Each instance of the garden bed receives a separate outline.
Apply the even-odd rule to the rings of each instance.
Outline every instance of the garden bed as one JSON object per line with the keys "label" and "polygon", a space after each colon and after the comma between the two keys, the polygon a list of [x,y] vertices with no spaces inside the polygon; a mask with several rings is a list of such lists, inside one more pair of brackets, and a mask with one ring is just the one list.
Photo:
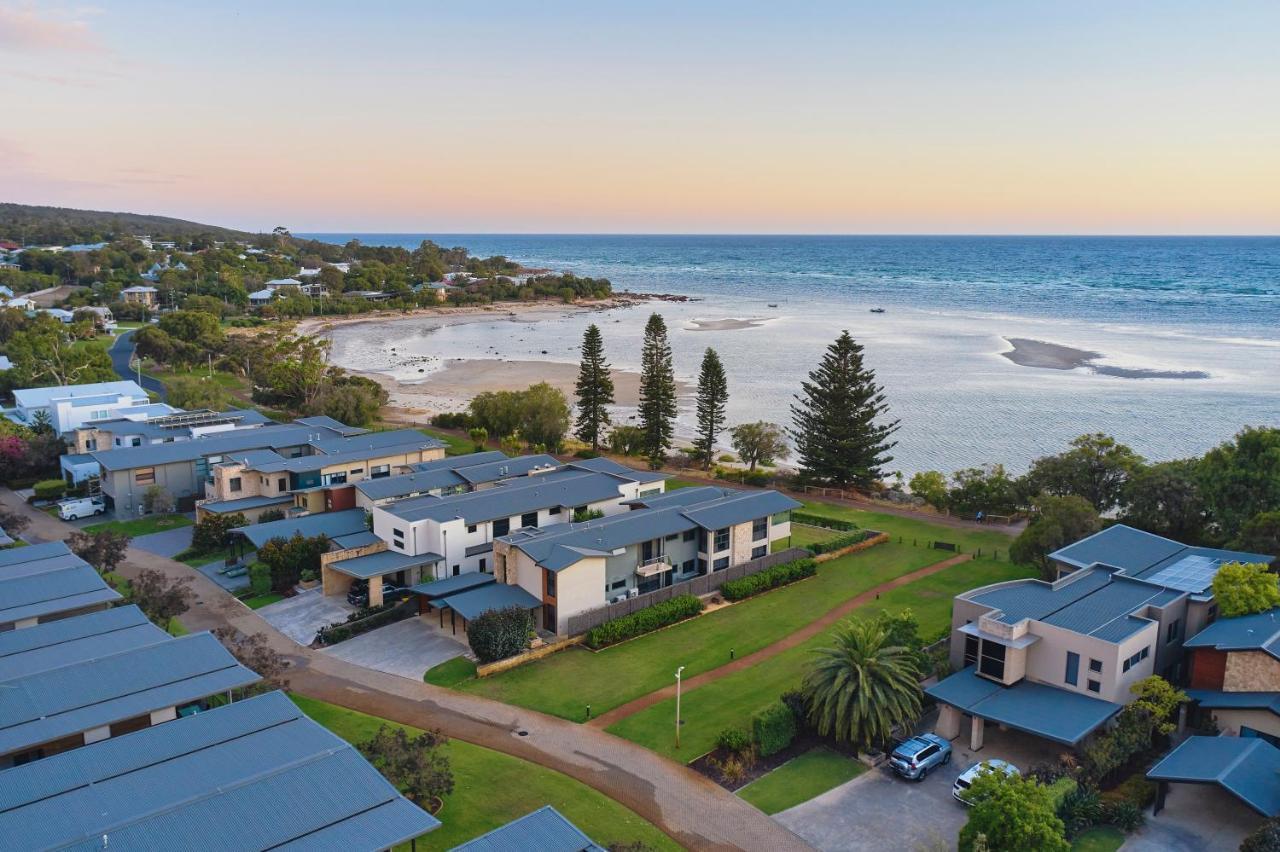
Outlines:
{"label": "garden bed", "polygon": [[737,792],[794,759],[803,755],[816,748],[824,748],[857,761],[857,757],[851,750],[836,745],[833,741],[821,737],[809,730],[800,730],[790,744],[776,753],[756,760],[741,777],[731,782],[724,780],[716,764],[731,755],[718,748],[694,758],[688,765],[728,791]]}

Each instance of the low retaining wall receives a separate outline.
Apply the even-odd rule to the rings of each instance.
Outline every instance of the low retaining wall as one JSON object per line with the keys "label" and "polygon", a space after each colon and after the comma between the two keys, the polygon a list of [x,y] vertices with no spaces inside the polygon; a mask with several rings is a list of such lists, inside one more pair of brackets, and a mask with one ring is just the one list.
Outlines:
{"label": "low retaining wall", "polygon": [[890,541],[890,536],[886,533],[881,532],[850,546],[812,557],[816,562],[821,563],[845,556]]}
{"label": "low retaining wall", "polygon": [[584,636],[579,635],[524,652],[520,654],[490,663],[476,665],[476,676],[481,678],[500,673],[530,662],[544,658],[571,646],[577,645],[582,643]]}

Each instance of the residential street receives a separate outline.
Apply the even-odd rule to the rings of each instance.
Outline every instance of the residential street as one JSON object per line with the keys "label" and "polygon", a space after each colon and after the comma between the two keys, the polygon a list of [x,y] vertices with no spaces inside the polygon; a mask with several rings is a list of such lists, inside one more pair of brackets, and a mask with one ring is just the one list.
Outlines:
{"label": "residential street", "polygon": [[[230,625],[246,633],[265,633],[270,645],[291,661],[290,686],[300,694],[418,727],[439,728],[449,736],[507,753],[565,773],[629,807],[686,847],[702,849],[807,849],[805,842],[770,818],[706,778],[634,744],[597,729],[366,668],[297,645],[202,574],[181,563],[132,547],[120,573],[130,578],[145,566],[176,578],[189,577],[196,601],[181,620],[192,632]],[[33,519],[23,537],[32,542],[63,539],[74,528],[30,507],[9,489],[0,489],[0,501]]]}

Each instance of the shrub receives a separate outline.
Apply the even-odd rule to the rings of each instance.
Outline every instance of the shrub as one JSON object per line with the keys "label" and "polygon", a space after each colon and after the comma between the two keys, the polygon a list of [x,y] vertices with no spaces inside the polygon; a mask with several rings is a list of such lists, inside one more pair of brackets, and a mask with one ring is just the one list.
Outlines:
{"label": "shrub", "polygon": [[144,510],[147,514],[167,514],[173,512],[175,507],[175,501],[173,495],[162,486],[153,484],[146,489],[141,497]]}
{"label": "shrub", "polygon": [[712,764],[718,769],[723,783],[730,786],[736,785],[746,778],[748,767],[744,761],[738,756],[730,756],[721,761]]}
{"label": "shrub", "polygon": [[1101,800],[1096,792],[1085,788],[1078,787],[1062,797],[1057,807],[1057,815],[1063,821],[1067,836],[1074,836],[1100,823],[1103,814]]}
{"label": "shrub", "polygon": [[798,727],[807,729],[810,712],[810,702],[806,693],[800,689],[791,689],[781,695],[780,699],[791,711],[796,720]]}
{"label": "shrub", "polygon": [[751,747],[752,743],[750,735],[738,728],[724,728],[718,735],[716,741],[716,747],[728,754],[739,754],[747,752]]}
{"label": "shrub", "polygon": [[455,429],[463,430],[472,428],[474,424],[472,416],[466,412],[446,412],[435,415],[431,419],[431,424],[440,428]]}
{"label": "shrub", "polygon": [[1131,801],[1114,801],[1104,803],[1102,807],[1102,821],[1110,824],[1127,833],[1131,832],[1141,827],[1145,820],[1141,809]]}
{"label": "shrub", "polygon": [[586,460],[600,457],[600,454],[596,451],[589,448],[585,448],[576,451],[574,454],[577,458]]}
{"label": "shrub", "polygon": [[209,514],[193,527],[191,551],[195,553],[214,553],[223,549],[229,544],[230,530],[247,525],[247,520],[241,512],[223,515]]}
{"label": "shrub", "polygon": [[315,640],[321,645],[330,646],[399,620],[415,613],[414,609],[397,602],[389,602],[375,607],[362,607],[350,613],[344,621],[330,624],[316,631]]}
{"label": "shrub", "polygon": [[857,525],[849,521],[831,518],[801,511],[792,511],[791,516],[792,522],[842,531],[852,531],[860,529]]}
{"label": "shrub", "polygon": [[859,530],[834,537],[825,541],[815,542],[806,548],[816,555],[840,550],[840,549],[861,543],[875,534],[868,530]]}
{"label": "shrub", "polygon": [[608,621],[588,631],[585,640],[589,647],[596,649],[642,635],[697,615],[702,611],[704,605],[698,597],[688,594],[674,597],[625,616]]}
{"label": "shrub", "polygon": [[727,581],[721,586],[721,593],[728,600],[740,600],[780,586],[785,585],[816,574],[817,566],[813,559],[800,559],[794,561],[777,565],[740,579]]}
{"label": "shrub", "polygon": [[530,635],[533,631],[533,621],[529,610],[514,606],[503,609],[485,612],[468,623],[466,630],[469,643],[480,662],[487,663],[513,656],[528,648]]}
{"label": "shrub", "polygon": [[1130,802],[1140,809],[1144,809],[1154,803],[1157,793],[1157,784],[1139,773],[1135,773],[1111,790],[1102,795],[1103,803],[1111,803],[1123,801]]}
{"label": "shrub", "polygon": [[66,491],[67,487],[65,480],[61,479],[49,479],[35,482],[33,486],[34,496],[39,499],[46,500],[55,500],[61,498]]}
{"label": "shrub", "polygon": [[765,757],[774,754],[790,745],[797,732],[796,719],[789,706],[781,701],[777,701],[755,714],[752,720],[754,740],[760,756]]}
{"label": "shrub", "polygon": [[1280,817],[1273,817],[1263,823],[1253,832],[1244,839],[1240,846],[1240,852],[1280,852]]}
{"label": "shrub", "polygon": [[254,562],[249,567],[250,588],[255,595],[264,595],[271,591],[271,570],[267,565],[261,562]]}

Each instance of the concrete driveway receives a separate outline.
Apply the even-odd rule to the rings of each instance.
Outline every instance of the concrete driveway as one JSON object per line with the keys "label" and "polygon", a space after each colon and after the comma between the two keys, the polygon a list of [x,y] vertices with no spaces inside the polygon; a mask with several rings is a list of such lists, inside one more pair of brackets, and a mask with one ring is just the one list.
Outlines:
{"label": "concrete driveway", "polygon": [[372,669],[420,681],[427,670],[442,662],[469,652],[469,647],[446,631],[442,631],[427,618],[413,617],[379,628],[323,650],[334,657]]}
{"label": "concrete driveway", "polygon": [[1262,821],[1261,817],[1229,793],[1214,785],[1172,784],[1161,814],[1153,817],[1148,808],[1145,826],[1133,834],[1121,848],[1123,852],[1213,852],[1239,849],[1241,841]]}
{"label": "concrete driveway", "polygon": [[[1023,770],[1032,763],[1055,758],[1058,749],[1044,741],[1012,731],[1002,732],[989,725],[985,735],[986,746],[977,754],[967,749],[967,736],[953,741],[952,763],[935,768],[923,782],[911,782],[897,777],[885,765],[809,801],[775,815],[775,819],[821,851],[934,848],[953,848],[968,817],[967,808],[952,797],[954,780],[974,763],[993,758],[1006,759]],[[933,730],[930,724],[920,730]]]}
{"label": "concrete driveway", "polygon": [[133,538],[132,544],[140,549],[156,555],[172,558],[190,547],[194,530],[193,526],[188,525],[181,527],[175,528]]}
{"label": "concrete driveway", "polygon": [[317,630],[332,623],[344,621],[355,608],[347,603],[344,597],[322,595],[321,588],[317,587],[258,609],[257,613],[283,634],[299,644],[309,646],[314,639]]}

